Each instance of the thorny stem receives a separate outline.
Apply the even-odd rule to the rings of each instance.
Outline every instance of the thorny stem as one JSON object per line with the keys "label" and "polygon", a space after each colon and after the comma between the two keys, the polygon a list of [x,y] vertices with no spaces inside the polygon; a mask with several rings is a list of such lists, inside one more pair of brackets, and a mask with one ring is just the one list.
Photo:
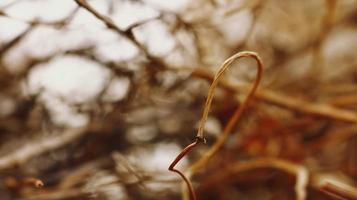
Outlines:
{"label": "thorny stem", "polygon": [[[177,173],[182,177],[188,188],[191,200],[196,200],[196,196],[192,185],[189,179],[193,175],[194,171],[200,168],[207,163],[208,160],[217,152],[224,142],[238,120],[242,115],[244,111],[247,107],[249,103],[252,99],[261,79],[263,69],[263,65],[261,60],[259,56],[254,52],[244,51],[236,54],[227,59],[220,67],[214,78],[212,83],[209,89],[207,98],[204,107],[202,116],[200,121],[196,138],[196,141],[184,148],[181,153],[177,156],[168,169]],[[204,132],[204,128],[210,109],[214,95],[214,91],[218,84],[219,80],[223,74],[231,65],[234,61],[238,59],[245,57],[252,57],[257,61],[258,67],[256,78],[252,88],[250,92],[245,100],[242,104],[235,112],[229,121],[223,132],[223,134],[209,151],[207,152],[203,158],[202,158],[191,167],[187,176],[186,176],[180,171],[174,168],[177,163],[185,156],[200,142],[205,143]]]}

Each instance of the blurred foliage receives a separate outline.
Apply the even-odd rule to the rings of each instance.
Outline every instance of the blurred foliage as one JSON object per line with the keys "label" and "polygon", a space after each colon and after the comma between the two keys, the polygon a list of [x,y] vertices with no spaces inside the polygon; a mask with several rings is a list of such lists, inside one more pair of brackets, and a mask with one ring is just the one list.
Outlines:
{"label": "blurred foliage", "polygon": [[[44,0],[3,1],[0,5],[0,195],[2,200],[18,199],[49,200],[55,199],[68,200],[93,199],[107,200],[130,199],[180,199],[186,196],[181,190],[181,179],[167,169],[177,154],[195,137],[197,125],[213,73],[224,60],[234,53],[245,50],[257,52],[264,62],[263,79],[253,101],[218,154],[192,180],[199,199],[294,199],[300,167],[308,171],[307,199],[336,199],[331,193],[347,199],[356,198],[357,168],[357,0],[278,1],[247,0],[169,1],[147,0],[76,0],[72,1]],[[206,125],[207,142],[189,155],[178,168],[183,169],[202,157],[217,138],[233,112],[242,102],[255,75],[254,61],[244,59],[227,73],[213,100],[213,107]],[[33,188],[34,178],[42,180],[45,185],[43,189]]]}

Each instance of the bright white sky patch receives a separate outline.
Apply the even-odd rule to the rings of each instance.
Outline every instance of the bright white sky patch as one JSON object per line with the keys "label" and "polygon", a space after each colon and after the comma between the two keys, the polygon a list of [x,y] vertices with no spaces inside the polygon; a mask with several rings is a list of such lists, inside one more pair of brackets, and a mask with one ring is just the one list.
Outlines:
{"label": "bright white sky patch", "polygon": [[5,27],[6,29],[6,31],[0,31],[0,46],[9,41],[13,39],[22,33],[28,26],[26,23],[16,20],[6,17],[1,17],[0,15],[0,21],[1,27]]}
{"label": "bright white sky patch", "polygon": [[[130,161],[137,164],[141,167],[146,171],[149,171],[172,174],[174,176],[176,175],[167,170],[168,166],[172,163],[173,159],[180,153],[181,149],[182,148],[175,143],[161,143],[156,145],[152,148],[141,148],[133,149],[132,153],[130,153],[129,158]],[[177,168],[182,168],[186,166],[188,161],[185,157],[177,164]]]}
{"label": "bright white sky patch", "polygon": [[101,44],[96,47],[94,51],[95,55],[99,57],[102,61],[110,62],[127,61],[134,58],[139,52],[138,48],[135,46],[129,41],[125,39],[117,39],[110,42],[108,42]]}
{"label": "bright white sky patch", "polygon": [[218,18],[215,23],[225,38],[226,43],[229,45],[238,46],[236,45],[244,41],[250,29],[253,24],[253,17],[252,13],[248,10],[244,10],[240,12],[227,18]]}
{"label": "bright white sky patch", "polygon": [[145,43],[148,47],[150,52],[155,55],[158,56],[162,56],[166,55],[171,51],[173,50],[176,44],[176,42],[173,36],[163,22],[156,20],[151,22],[150,22],[143,25],[137,28],[134,32],[139,41]]}
{"label": "bright white sky patch", "polygon": [[[3,61],[8,70],[16,72],[22,70],[26,65],[27,59],[32,58],[40,59],[69,50],[71,50],[104,44],[114,41],[120,41],[125,44],[117,34],[107,29],[94,26],[94,27],[73,28],[68,30],[59,30],[46,26],[39,26],[28,35],[26,37],[21,43],[6,53]],[[124,57],[133,52],[133,50],[125,51],[128,49],[123,49],[120,51],[116,51],[109,53],[107,49],[102,49],[106,55],[110,55],[113,53],[116,55],[121,52],[125,52]]]}
{"label": "bright white sky patch", "polygon": [[[134,148],[132,152],[130,152],[128,158],[130,162],[148,172],[154,172],[159,174],[166,179],[179,178],[178,175],[172,172],[167,169],[172,162],[175,157],[181,152],[182,148],[178,144],[174,143],[160,143],[150,148]],[[151,191],[160,192],[164,191],[168,189],[172,189],[172,185],[167,183],[157,182],[149,182],[144,185]],[[185,157],[177,164],[176,168],[183,169],[187,166],[188,162],[187,157]]]}
{"label": "bright white sky patch", "polygon": [[99,27],[104,29],[105,28],[105,24],[90,13],[86,10],[84,9],[80,9],[76,14],[68,26],[69,28],[73,28],[73,27],[77,28],[79,27],[84,28],[84,27],[88,28]]}
{"label": "bright white sky patch", "polygon": [[48,63],[42,64],[32,70],[29,75],[29,89],[30,93],[37,93],[42,89],[50,94],[57,95],[72,103],[80,103],[85,102],[94,98],[98,95],[103,88],[105,83],[109,80],[110,71],[97,63],[75,56],[62,56],[54,59]]}
{"label": "bright white sky patch", "polygon": [[[88,115],[81,113],[77,113],[70,105],[74,103],[86,103],[92,101],[104,88],[108,80],[109,82],[110,71],[106,68],[92,61],[76,56],[62,56],[53,59],[48,63],[41,64],[35,67],[30,73],[28,79],[28,92],[31,94],[41,93],[40,99],[51,113],[52,119],[57,125],[73,127],[85,126],[89,121]],[[116,94],[118,99],[120,94]],[[112,93],[116,93],[113,90]],[[120,93],[121,91],[116,91]]]}
{"label": "bright white sky patch", "polygon": [[157,17],[160,13],[152,8],[151,8],[146,5],[137,2],[123,1],[124,2],[119,2],[117,8],[114,13],[111,17],[114,22],[123,30],[127,29],[131,25],[139,22]]}
{"label": "bright white sky patch", "polygon": [[19,0],[1,0],[0,3],[0,7],[8,6],[8,5],[13,3]]}
{"label": "bright white sky patch", "polygon": [[79,113],[69,105],[68,104],[57,97],[47,93],[42,93],[41,98],[41,100],[47,109],[48,109],[51,116],[52,121],[56,124],[60,126],[71,127],[81,127],[87,125],[89,122],[89,118],[87,114],[83,113]]}
{"label": "bright white sky patch", "polygon": [[190,2],[190,0],[145,0],[145,2],[149,2],[148,3],[153,5],[163,10],[173,12],[179,12],[183,11],[187,7]]}
{"label": "bright white sky patch", "polygon": [[125,77],[121,77],[119,78],[114,78],[111,82],[109,86],[103,96],[103,100],[113,102],[121,100],[126,96],[129,90],[130,82],[129,78]]}
{"label": "bright white sky patch", "polygon": [[45,0],[47,1],[41,0],[28,0],[26,1],[22,1],[15,4],[6,9],[6,13],[12,17],[26,21],[38,19],[44,21],[48,21],[46,22],[60,20],[68,16],[70,12],[76,8],[76,3],[71,0]]}

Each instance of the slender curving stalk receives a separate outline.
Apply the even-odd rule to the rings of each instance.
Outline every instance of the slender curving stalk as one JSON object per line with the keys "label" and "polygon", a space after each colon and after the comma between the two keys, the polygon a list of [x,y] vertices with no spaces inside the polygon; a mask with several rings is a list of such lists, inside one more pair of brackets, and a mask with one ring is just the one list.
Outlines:
{"label": "slender curving stalk", "polygon": [[188,188],[191,200],[196,200],[197,198],[194,191],[193,187],[189,179],[187,179],[185,175],[180,171],[174,168],[178,162],[194,148],[200,141],[200,139],[198,138],[196,138],[195,142],[192,143],[185,147],[181,152],[175,159],[171,164],[168,169],[171,171],[178,173],[182,178],[186,184]]}
{"label": "slender curving stalk", "polygon": [[[181,176],[187,187],[189,191],[190,199],[192,200],[196,200],[197,198],[195,194],[194,189],[191,183],[190,178],[196,171],[204,166],[213,156],[219,149],[221,147],[236,123],[243,113],[252,99],[261,79],[263,69],[263,65],[261,60],[257,53],[248,51],[244,51],[235,54],[229,58],[221,65],[214,78],[208,92],[207,98],[205,104],[203,108],[203,113],[199,125],[198,130],[195,141],[187,146],[182,151],[175,159],[170,165],[169,170],[177,173]],[[256,60],[258,68],[256,78],[252,88],[250,92],[247,97],[239,108],[235,112],[230,119],[222,134],[211,148],[201,159],[196,162],[189,168],[187,173],[185,174],[178,170],[174,168],[179,161],[185,156],[195,147],[201,142],[205,143],[204,131],[204,127],[208,117],[214,95],[214,91],[218,84],[220,79],[224,73],[231,65],[234,61],[238,59],[244,57],[250,57]]]}

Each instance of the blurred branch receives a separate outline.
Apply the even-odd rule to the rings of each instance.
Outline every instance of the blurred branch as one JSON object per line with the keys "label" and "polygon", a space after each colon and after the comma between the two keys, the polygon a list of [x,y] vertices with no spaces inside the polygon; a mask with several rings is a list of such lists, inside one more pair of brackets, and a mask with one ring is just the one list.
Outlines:
{"label": "blurred branch", "polygon": [[[265,88],[260,88],[255,94],[257,98],[274,104],[294,110],[299,112],[308,113],[316,115],[330,118],[342,121],[351,122],[357,123],[357,113],[350,111],[337,108],[327,104],[309,102],[285,95]],[[219,83],[225,88],[238,93],[242,92],[247,93],[250,87],[250,84],[236,84],[224,79]],[[198,77],[210,80],[213,80],[214,74],[205,68],[197,68],[192,72],[192,76]]]}
{"label": "blurred branch", "polygon": [[[110,18],[101,14],[96,10],[85,0],[75,0],[76,3],[81,7],[85,9],[92,14],[98,19],[104,23],[109,29],[113,30],[132,42],[133,43],[141,50],[145,53],[146,56],[150,57],[148,52],[135,38],[134,34],[132,33],[132,29],[129,29],[126,31],[121,30]],[[138,26],[137,25],[133,26],[134,27]]]}
{"label": "blurred branch", "polygon": [[4,185],[8,188],[13,190],[17,190],[22,188],[27,187],[42,188],[44,185],[44,183],[40,180],[36,178],[32,177],[26,177],[21,179],[17,179],[13,177],[6,177],[4,181]]}
{"label": "blurred branch", "polygon": [[[139,49],[145,54],[145,56],[149,61],[148,67],[149,66],[154,66],[156,70],[157,69],[165,69],[166,67],[165,63],[164,63],[159,59],[156,57],[151,55],[146,47],[145,47],[137,41],[132,31],[132,29],[128,29],[125,31],[121,30],[110,18],[101,14],[96,10],[85,0],[75,0],[77,4],[81,7],[85,9],[92,14],[98,19],[104,23],[109,29],[113,30],[130,41]],[[136,24],[131,28],[135,28],[140,24]],[[141,22],[144,23],[146,22]]]}
{"label": "blurred branch", "polygon": [[316,174],[313,178],[312,176],[311,185],[326,194],[337,199],[346,200],[357,200],[357,188],[347,183],[344,182],[347,182],[342,180],[338,177],[334,176],[331,174]]}
{"label": "blurred branch", "polygon": [[326,14],[323,19],[321,23],[321,29],[318,37],[313,46],[312,52],[313,54],[313,59],[311,65],[311,72],[310,70],[311,76],[317,77],[315,76],[319,74],[323,65],[321,52],[323,43],[331,30],[333,26],[334,20],[335,22],[336,8],[337,0],[325,0]]}
{"label": "blurred branch", "polygon": [[54,150],[63,146],[83,136],[87,133],[86,128],[78,128],[74,129],[69,129],[62,133],[57,133],[56,135],[52,135],[38,140],[30,142],[24,146],[17,150],[7,155],[0,158],[0,170],[3,170],[11,168],[20,166],[25,163],[29,160],[46,152]]}
{"label": "blurred branch", "polygon": [[206,180],[204,186],[200,189],[205,190],[209,190],[216,185],[224,181],[225,180],[232,179],[232,175],[233,176],[239,173],[246,172],[250,170],[265,168],[275,168],[296,176],[296,180],[295,189],[297,200],[304,200],[306,197],[306,187],[308,184],[309,174],[308,176],[308,171],[305,167],[288,161],[275,158],[260,158],[252,160],[243,162],[239,161],[219,171],[214,175]]}
{"label": "blurred branch", "polygon": [[357,190],[351,190],[345,187],[342,187],[332,183],[328,182],[321,186],[320,190],[328,194],[340,198],[338,199],[351,200],[357,200]]}
{"label": "blurred branch", "polygon": [[[57,20],[53,21],[42,21],[36,18],[31,20],[24,20],[13,17],[9,15],[5,12],[2,10],[0,10],[0,16],[1,16],[24,22],[32,26],[41,25],[58,27],[59,28],[63,27],[69,23],[74,17],[79,9],[79,7],[78,7],[74,9],[67,15],[67,16],[62,19]],[[17,3],[19,2],[18,0]]]}
{"label": "blurred branch", "polygon": [[4,45],[0,48],[0,60],[2,56],[4,56],[6,51],[7,51],[20,42],[34,29],[34,26],[29,26],[28,28],[19,35],[17,36],[13,39]]}
{"label": "blurred branch", "polygon": [[26,198],[23,199],[28,200],[51,200],[70,199],[74,199],[82,197],[86,197],[90,195],[89,192],[87,192],[81,189],[75,188],[71,189],[57,190],[49,190],[45,192],[37,194],[34,194]]}

